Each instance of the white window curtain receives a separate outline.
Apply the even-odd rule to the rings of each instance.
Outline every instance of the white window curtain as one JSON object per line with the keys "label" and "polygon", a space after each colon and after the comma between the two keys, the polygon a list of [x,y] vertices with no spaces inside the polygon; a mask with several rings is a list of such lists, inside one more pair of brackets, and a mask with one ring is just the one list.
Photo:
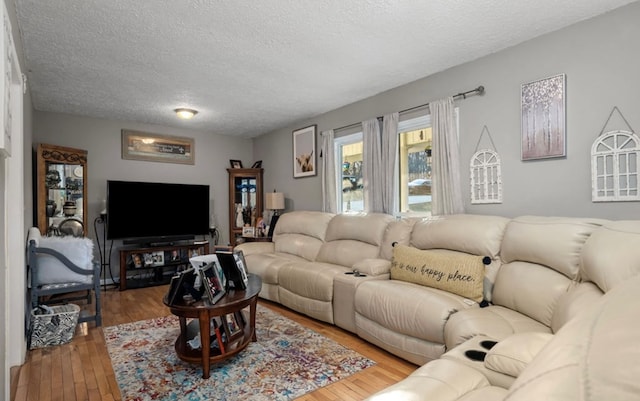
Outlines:
{"label": "white window curtain", "polygon": [[398,134],[399,114],[398,112],[383,116],[383,128],[381,142],[382,154],[382,167],[381,176],[383,180],[382,193],[382,213],[393,214],[395,211],[395,185],[396,175],[395,171],[396,167],[396,156],[398,152]]}
{"label": "white window curtain", "polygon": [[381,139],[380,126],[378,118],[362,121],[363,133],[363,160],[364,210],[367,212],[383,212],[382,188],[384,187],[383,169],[381,163]]}
{"label": "white window curtain", "polygon": [[434,179],[432,185],[432,215],[442,215],[464,213],[464,208],[462,196],[460,174],[460,162],[457,127],[454,115],[454,105],[453,96],[436,101],[430,102],[429,107],[432,120],[433,146],[433,169]]}
{"label": "white window curtain", "polygon": [[336,176],[336,169],[334,148],[334,130],[328,130],[321,133],[322,141],[321,155],[322,159],[322,176],[323,212],[336,213],[337,211]]}

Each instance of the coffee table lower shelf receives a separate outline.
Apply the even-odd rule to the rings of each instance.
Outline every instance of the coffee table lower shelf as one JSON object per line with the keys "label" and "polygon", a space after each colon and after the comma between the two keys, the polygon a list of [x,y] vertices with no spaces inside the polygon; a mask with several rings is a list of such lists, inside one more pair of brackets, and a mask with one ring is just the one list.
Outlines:
{"label": "coffee table lower shelf", "polygon": [[[175,350],[178,357],[182,360],[189,363],[200,363],[203,369],[203,379],[210,378],[210,364],[228,359],[245,349],[249,343],[257,341],[255,329],[256,312],[258,295],[261,289],[261,280],[259,276],[249,274],[247,288],[243,290],[229,290],[219,301],[212,305],[203,300],[190,304],[182,303],[169,305],[166,295],[163,301],[169,308],[172,314],[179,317],[180,333],[175,343]],[[211,320],[219,317],[227,339],[223,344],[224,352],[217,348],[211,348]],[[201,343],[201,349],[191,349],[187,343],[188,339],[187,319],[197,320]],[[232,335],[225,315],[240,315],[241,319],[235,318],[240,330]],[[242,312],[246,307],[250,308],[248,316]]]}
{"label": "coffee table lower shelf", "polygon": [[[209,355],[208,357],[210,364],[220,362],[232,357],[246,348],[251,341],[256,341],[255,329],[248,324],[244,328],[242,336],[233,338],[232,341],[223,344],[225,352],[221,353],[219,347],[211,347],[211,342],[209,345]],[[187,343],[188,339],[186,332],[180,334],[175,343],[175,350],[178,357],[182,360],[189,363],[201,363],[204,357],[202,349],[191,349]],[[203,378],[209,378],[205,377],[203,371]]]}

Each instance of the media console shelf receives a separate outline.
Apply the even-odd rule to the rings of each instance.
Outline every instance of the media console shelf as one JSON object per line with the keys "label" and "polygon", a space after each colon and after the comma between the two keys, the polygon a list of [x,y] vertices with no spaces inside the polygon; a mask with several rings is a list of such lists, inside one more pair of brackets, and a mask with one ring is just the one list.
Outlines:
{"label": "media console shelf", "polygon": [[188,243],[162,246],[130,247],[120,247],[120,290],[122,291],[128,288],[137,288],[168,284],[175,273],[189,268],[189,258],[195,256],[209,254],[209,241],[195,241]]}

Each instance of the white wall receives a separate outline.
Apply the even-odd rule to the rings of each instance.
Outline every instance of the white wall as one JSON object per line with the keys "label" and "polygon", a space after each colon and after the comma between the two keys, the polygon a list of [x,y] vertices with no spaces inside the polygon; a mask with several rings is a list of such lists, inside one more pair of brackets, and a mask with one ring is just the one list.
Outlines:
{"label": "white wall", "polygon": [[[210,185],[210,213],[214,214],[221,236],[221,243],[228,243],[228,177],[226,169],[229,165],[229,159],[241,159],[244,165],[253,162],[251,140],[241,139],[199,131],[111,120],[75,116],[64,114],[35,111],[34,115],[33,128],[33,144],[46,143],[88,150],[88,163],[86,177],[88,177],[88,211],[89,237],[96,239],[92,223],[102,209],[102,203],[106,196],[106,180],[146,181],[176,183],[201,184]],[[195,165],[188,165],[128,160],[121,159],[121,129],[194,138],[195,142]],[[119,258],[116,247],[121,243],[115,242],[111,262],[111,269],[115,278],[119,276]],[[176,213],[170,210],[165,213]]]}
{"label": "white wall", "polygon": [[[293,180],[291,160],[292,147],[291,140],[292,130],[312,124],[318,124],[318,132],[347,125],[395,111],[401,110],[483,85],[487,94],[457,101],[460,111],[460,127],[463,193],[467,212],[511,216],[526,214],[574,216],[590,216],[614,219],[638,218],[640,206],[637,202],[591,203],[590,146],[602,128],[613,106],[618,106],[637,133],[640,129],[640,55],[637,44],[640,37],[640,2],[628,6],[471,62],[422,79],[255,139],[254,144],[255,159],[262,159],[265,167],[265,188],[284,192],[287,199],[287,210],[322,210],[321,176]],[[564,72],[567,77],[567,158],[522,162],[520,158],[520,84],[555,75]],[[488,127],[502,160],[504,202],[498,205],[471,205],[469,190],[469,163],[484,124]],[[606,128],[611,129],[626,128],[618,122]]]}
{"label": "white wall", "polygon": [[31,131],[31,100],[28,94],[22,95],[22,80],[21,73],[23,62],[20,36],[17,27],[13,2],[5,1],[8,19],[12,27],[13,42],[15,46],[13,60],[17,62],[12,73],[11,95],[12,103],[12,132],[11,157],[2,161],[0,169],[1,180],[0,191],[2,199],[0,225],[2,232],[0,257],[3,282],[0,286],[0,323],[2,321],[0,355],[2,360],[0,394],[0,398],[8,400],[10,392],[10,368],[22,364],[26,355],[25,320],[26,300],[25,291],[26,285],[24,228],[32,222],[24,215],[29,208],[29,191],[25,191],[25,187],[30,185],[30,158],[25,160],[25,143],[30,143]]}

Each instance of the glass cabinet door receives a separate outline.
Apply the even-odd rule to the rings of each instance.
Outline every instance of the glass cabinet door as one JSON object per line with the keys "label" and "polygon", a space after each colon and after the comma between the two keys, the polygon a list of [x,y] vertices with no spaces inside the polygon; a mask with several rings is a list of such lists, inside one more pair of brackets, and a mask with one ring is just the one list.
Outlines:
{"label": "glass cabinet door", "polygon": [[86,172],[87,152],[83,150],[68,148],[52,145],[39,144],[37,151],[37,218],[39,230],[45,235],[63,235],[84,236],[87,228],[86,220]]}
{"label": "glass cabinet door", "polygon": [[232,168],[227,170],[229,174],[229,243],[235,247],[238,238],[242,237],[243,227],[255,227],[258,219],[262,217],[263,209],[263,192],[262,188],[263,172],[262,168]]}
{"label": "glass cabinet door", "polygon": [[235,191],[233,196],[237,214],[235,224],[236,227],[242,227],[246,225],[255,226],[257,198],[256,195],[257,185],[257,181],[255,177],[235,177],[234,182]]}

